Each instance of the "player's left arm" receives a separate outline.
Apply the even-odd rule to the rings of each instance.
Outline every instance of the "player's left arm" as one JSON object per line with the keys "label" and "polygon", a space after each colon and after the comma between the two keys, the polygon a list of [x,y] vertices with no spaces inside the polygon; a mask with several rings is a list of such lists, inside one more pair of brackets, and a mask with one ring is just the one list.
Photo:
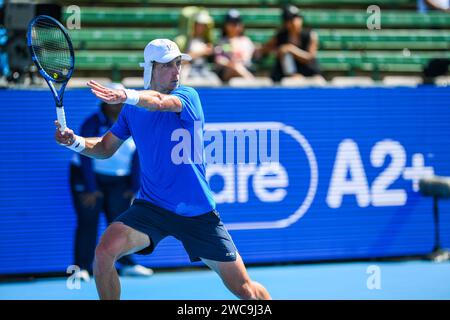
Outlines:
{"label": "player's left arm", "polygon": [[[136,95],[135,97],[137,106],[144,108],[150,111],[177,112],[181,112],[182,108],[182,103],[180,99],[173,95],[164,94],[153,90],[136,91],[132,90],[130,92]],[[94,81],[89,81],[88,84],[93,94],[106,103],[111,104],[125,103],[128,97],[124,90],[118,89],[118,90],[107,88]]]}
{"label": "player's left arm", "polygon": [[143,91],[138,91],[139,95],[139,101],[137,105],[146,109],[150,111],[175,112],[181,112],[182,108],[182,103],[178,97],[173,95],[163,94],[159,92],[151,90],[147,90]]}

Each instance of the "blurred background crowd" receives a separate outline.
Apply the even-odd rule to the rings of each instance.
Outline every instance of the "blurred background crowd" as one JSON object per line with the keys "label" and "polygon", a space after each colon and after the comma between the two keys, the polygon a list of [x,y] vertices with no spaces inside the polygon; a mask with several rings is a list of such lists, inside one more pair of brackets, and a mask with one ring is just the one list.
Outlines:
{"label": "blurred background crowd", "polygon": [[[321,86],[328,83],[337,84],[348,82],[359,85],[381,82],[385,84],[413,85],[436,82],[436,78],[448,76],[450,37],[449,0],[379,0],[375,1],[297,0],[292,1],[278,0],[214,0],[208,1],[196,0],[186,7],[182,1],[174,0],[120,1],[114,0],[90,1],[53,1],[37,2],[0,0],[0,85],[40,84],[30,63],[26,47],[25,32],[29,14],[23,14],[29,11],[49,13],[64,22],[70,31],[76,50],[76,71],[69,85],[73,87],[84,86],[86,78],[96,77],[108,81],[123,82],[125,86],[142,87],[140,63],[143,59],[142,50],[149,41],[155,38],[168,38],[174,40],[182,50],[194,57],[193,61],[185,65],[182,72],[182,78],[185,84],[196,86],[240,85],[244,86],[301,85]],[[439,78],[440,83],[446,83],[447,79]]]}

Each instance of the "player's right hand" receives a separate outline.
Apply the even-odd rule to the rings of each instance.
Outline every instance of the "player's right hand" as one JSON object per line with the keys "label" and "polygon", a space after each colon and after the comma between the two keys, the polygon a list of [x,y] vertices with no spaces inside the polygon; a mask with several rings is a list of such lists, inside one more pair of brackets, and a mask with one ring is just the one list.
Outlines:
{"label": "player's right hand", "polygon": [[55,120],[56,131],[55,132],[55,139],[58,144],[66,146],[69,146],[74,143],[75,139],[75,135],[72,129],[66,128],[64,132],[60,131],[61,126],[59,122]]}

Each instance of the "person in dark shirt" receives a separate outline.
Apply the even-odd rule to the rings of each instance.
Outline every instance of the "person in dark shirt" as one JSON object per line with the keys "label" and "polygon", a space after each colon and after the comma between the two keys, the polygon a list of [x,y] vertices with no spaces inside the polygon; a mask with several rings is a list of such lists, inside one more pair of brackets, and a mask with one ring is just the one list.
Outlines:
{"label": "person in dark shirt", "polygon": [[262,56],[275,51],[276,53],[276,61],[273,69],[271,73],[271,77],[273,81],[278,82],[285,77],[301,78],[302,77],[315,77],[324,80],[320,73],[319,65],[316,57],[317,55],[319,41],[317,33],[303,27],[303,17],[298,8],[292,5],[287,5],[283,10],[282,14],[283,24],[281,29],[264,45],[259,49],[258,56]]}
{"label": "person in dark shirt", "polygon": [[[70,172],[70,180],[72,196],[77,217],[77,226],[75,238],[75,264],[80,267],[79,277],[85,281],[89,281],[89,273],[92,273],[92,266],[97,239],[97,234],[100,212],[104,212],[107,222],[111,223],[115,218],[129,207],[132,199],[139,188],[139,161],[134,142],[132,137],[125,142],[114,156],[106,160],[95,160],[77,153],[73,156]],[[110,129],[117,119],[123,104],[112,105],[102,102],[100,109],[85,120],[81,127],[81,135],[92,137],[99,137],[103,135]],[[152,274],[152,270],[136,264],[130,256],[125,256],[118,261],[122,266],[122,275],[143,276],[148,276]],[[124,88],[119,84],[111,84],[110,88]]]}

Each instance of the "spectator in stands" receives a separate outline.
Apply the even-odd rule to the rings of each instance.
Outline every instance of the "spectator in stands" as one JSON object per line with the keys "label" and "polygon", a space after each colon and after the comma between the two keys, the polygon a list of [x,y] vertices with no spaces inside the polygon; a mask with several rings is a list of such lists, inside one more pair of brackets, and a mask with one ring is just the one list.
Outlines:
{"label": "spectator in stands", "polygon": [[213,60],[214,56],[213,40],[214,22],[206,9],[191,6],[184,9],[184,14],[180,19],[180,31],[185,32],[176,37],[175,41],[182,51],[186,51],[192,58],[190,62],[183,66],[183,79],[201,78],[205,80],[211,79],[217,81],[218,79],[217,75],[210,70],[208,62]]}
{"label": "spectator in stands", "polygon": [[442,76],[446,76],[449,72],[450,63],[450,59],[448,58],[433,58],[428,61],[428,62],[424,67],[422,76],[423,78],[423,83],[426,84],[434,84],[437,77]]}
{"label": "spectator in stands", "polygon": [[5,29],[3,25],[4,9],[4,1],[0,0],[0,79],[4,78],[5,79],[9,77],[10,73],[8,58],[8,56],[6,52],[6,46],[8,41],[8,37],[6,27]]}
{"label": "spectator in stands", "polygon": [[8,60],[8,56],[6,50],[7,41],[8,41],[7,33],[6,29],[0,26],[0,79],[5,78],[3,79],[7,79],[10,75],[10,72]]}
{"label": "spectator in stands", "polygon": [[234,77],[242,77],[248,79],[254,79],[253,72],[252,60],[255,49],[253,42],[248,37],[244,35],[244,26],[239,11],[235,9],[231,9],[226,15],[222,31],[222,37],[221,39],[215,48],[215,55],[216,69],[219,76],[223,81],[227,81]]}
{"label": "spectator in stands", "polygon": [[[82,280],[89,281],[89,273],[92,273],[92,266],[97,239],[97,232],[100,212],[104,212],[108,223],[112,222],[115,218],[129,207],[132,199],[139,188],[139,162],[135,149],[134,142],[130,137],[120,148],[114,156],[106,160],[94,160],[76,153],[73,158],[70,170],[70,182],[73,202],[77,216],[77,226],[75,238],[75,264],[79,266],[82,271],[77,274]],[[123,104],[112,105],[101,102],[100,110],[89,117],[82,123],[81,132],[84,136],[92,137],[101,136],[107,132],[117,119]],[[152,270],[136,264],[130,257],[126,256],[120,259],[122,275],[143,276],[148,276],[152,274]],[[124,88],[121,84],[110,84],[110,88],[115,89]]]}
{"label": "spectator in stands", "polygon": [[444,11],[446,12],[450,12],[450,0],[417,0],[417,4],[418,10],[420,13],[424,13],[428,12],[429,9],[436,10]]}
{"label": "spectator in stands", "polygon": [[285,77],[301,78],[302,77],[315,77],[323,81],[325,81],[321,75],[317,59],[316,57],[319,43],[318,36],[315,32],[303,28],[303,17],[298,8],[292,5],[288,5],[283,9],[282,16],[283,24],[281,30],[264,45],[258,51],[257,56],[261,57],[271,52],[276,52],[276,62],[271,74],[272,81],[278,82]]}

